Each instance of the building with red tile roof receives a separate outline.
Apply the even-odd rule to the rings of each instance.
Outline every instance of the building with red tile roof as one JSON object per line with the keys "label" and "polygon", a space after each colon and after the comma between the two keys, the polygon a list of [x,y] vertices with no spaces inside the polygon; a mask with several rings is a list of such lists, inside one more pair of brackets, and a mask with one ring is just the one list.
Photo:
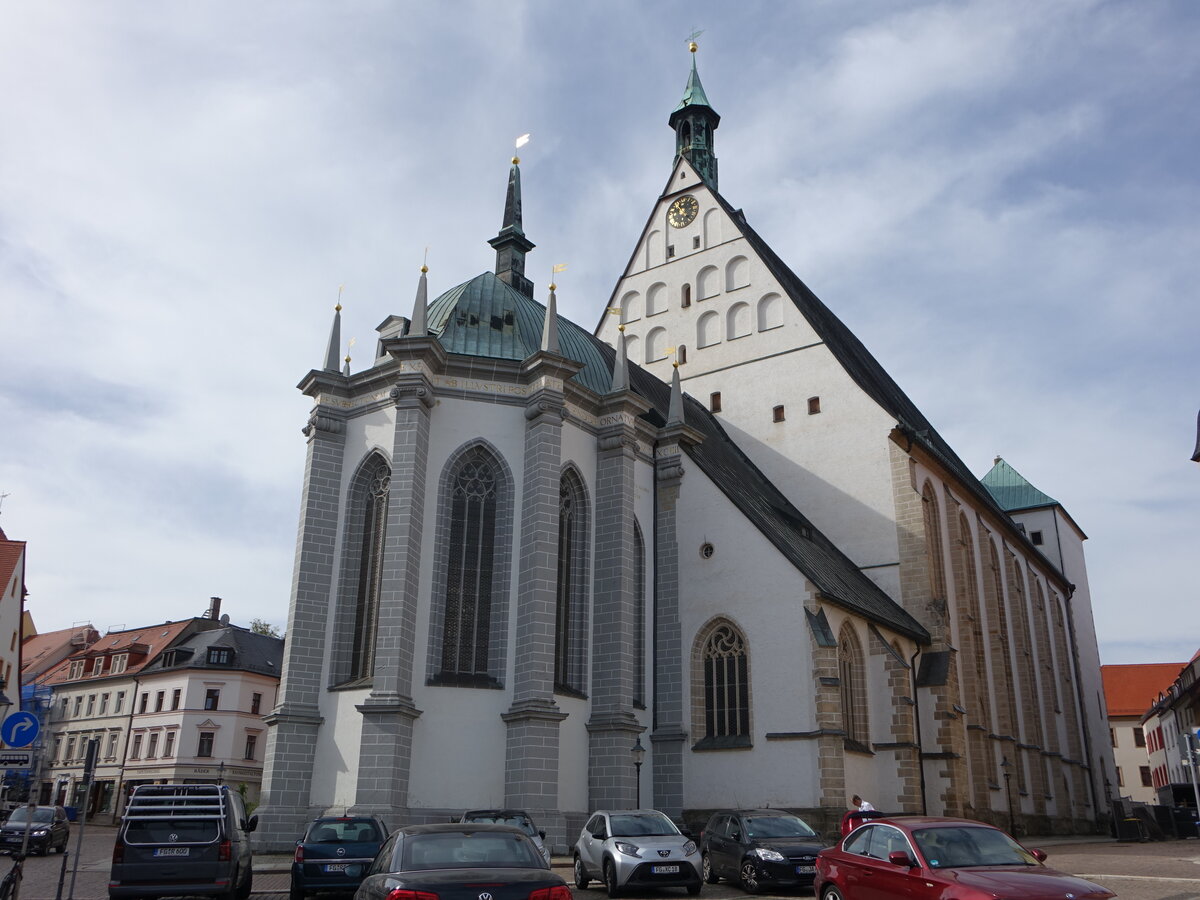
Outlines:
{"label": "building with red tile roof", "polygon": [[0,528],[0,678],[4,678],[5,692],[16,703],[20,691],[13,681],[14,672],[19,674],[21,666],[21,634],[26,590],[25,583],[25,560],[26,542],[9,540]]}
{"label": "building with red tile roof", "polygon": [[1118,794],[1131,800],[1148,803],[1157,803],[1146,737],[1141,721],[1160,694],[1170,686],[1186,663],[1129,664],[1100,666],[1107,707],[1107,713],[1118,779]]}

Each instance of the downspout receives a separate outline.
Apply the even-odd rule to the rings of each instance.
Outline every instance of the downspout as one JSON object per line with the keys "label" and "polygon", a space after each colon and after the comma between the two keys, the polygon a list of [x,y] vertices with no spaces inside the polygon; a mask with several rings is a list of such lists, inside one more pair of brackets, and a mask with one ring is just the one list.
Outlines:
{"label": "downspout", "polygon": [[917,677],[916,659],[922,654],[919,645],[910,660],[910,667],[913,699],[917,759],[918,765],[921,802],[921,815],[928,815],[926,792],[926,783],[923,754],[923,748]]}

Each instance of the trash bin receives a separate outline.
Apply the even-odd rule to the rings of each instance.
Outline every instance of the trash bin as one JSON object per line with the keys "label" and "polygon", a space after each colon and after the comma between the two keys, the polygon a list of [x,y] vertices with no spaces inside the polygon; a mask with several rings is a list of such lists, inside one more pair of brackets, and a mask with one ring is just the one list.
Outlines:
{"label": "trash bin", "polygon": [[1188,838],[1200,836],[1197,826],[1197,822],[1193,810],[1188,807],[1175,807],[1172,811],[1175,835],[1179,838]]}
{"label": "trash bin", "polygon": [[1117,821],[1117,840],[1120,842],[1144,842],[1146,839],[1143,825],[1140,819],[1136,817],[1126,817]]}
{"label": "trash bin", "polygon": [[76,822],[78,813],[77,808],[70,806],[63,807],[70,822]]}

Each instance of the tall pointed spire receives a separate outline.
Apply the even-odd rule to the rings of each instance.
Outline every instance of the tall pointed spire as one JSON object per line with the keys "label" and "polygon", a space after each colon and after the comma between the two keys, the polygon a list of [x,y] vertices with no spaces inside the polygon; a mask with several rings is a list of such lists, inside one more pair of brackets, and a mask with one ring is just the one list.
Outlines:
{"label": "tall pointed spire", "polygon": [[418,337],[426,336],[428,331],[427,320],[428,291],[427,284],[427,266],[423,264],[420,270],[421,274],[419,280],[414,306],[408,333],[409,336]]}
{"label": "tall pointed spire", "polygon": [[342,286],[339,286],[338,301],[335,307],[335,314],[327,347],[324,369],[328,371],[339,372],[341,367],[339,359],[341,340],[340,336],[341,328],[340,313],[342,308],[340,301]]}
{"label": "tall pointed spire", "polygon": [[678,361],[673,365],[673,372],[668,414],[667,421],[667,426],[684,425],[684,417],[681,384],[678,367]]}
{"label": "tall pointed spire", "polygon": [[496,250],[496,262],[495,273],[501,280],[526,296],[533,298],[533,284],[525,275],[525,254],[534,248],[535,244],[527,239],[523,231],[521,203],[521,193],[519,157],[513,156],[510,171],[505,206],[503,223],[497,236],[489,240],[489,244]]}
{"label": "tall pointed spire", "polygon": [[550,292],[545,316],[540,349],[545,352],[560,354],[558,330],[558,318],[556,304],[556,286],[552,281],[549,287]]}
{"label": "tall pointed spire", "polygon": [[616,352],[614,363],[610,393],[617,393],[629,391],[629,375],[624,325],[622,324],[619,329]]}
{"label": "tall pointed spire", "polygon": [[685,157],[705,182],[715,191],[718,186],[718,170],[714,147],[713,133],[719,125],[720,117],[711,106],[699,78],[696,62],[697,44],[693,41],[688,45],[692,55],[692,66],[682,100],[669,117],[669,125],[676,133],[676,160]]}

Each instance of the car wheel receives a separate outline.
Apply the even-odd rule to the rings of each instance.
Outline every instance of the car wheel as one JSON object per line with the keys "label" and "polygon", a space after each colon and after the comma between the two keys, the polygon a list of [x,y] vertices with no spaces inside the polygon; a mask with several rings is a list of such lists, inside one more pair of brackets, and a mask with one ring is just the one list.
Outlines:
{"label": "car wheel", "polygon": [[604,880],[608,897],[613,898],[619,896],[620,891],[618,886],[616,869],[611,860],[605,860],[603,870]]}
{"label": "car wheel", "polygon": [[702,868],[704,881],[709,884],[719,884],[720,878],[712,867],[710,856],[706,853],[702,858]]}
{"label": "car wheel", "polygon": [[253,885],[253,870],[251,869],[247,873],[244,884],[240,886],[236,894],[237,900],[249,900],[252,893]]}
{"label": "car wheel", "polygon": [[305,900],[305,892],[298,884],[295,878],[293,877],[290,884],[289,900]]}
{"label": "car wheel", "polygon": [[840,891],[840,889],[835,886],[830,886],[824,890],[821,896],[821,900],[843,900],[843,896]]}
{"label": "car wheel", "polygon": [[740,879],[742,887],[747,893],[756,894],[762,889],[759,883],[757,870],[754,861],[747,860],[742,863],[740,871]]}
{"label": "car wheel", "polygon": [[590,882],[589,877],[583,862],[577,853],[574,858],[573,864],[574,882],[577,889],[582,890],[587,888]]}

